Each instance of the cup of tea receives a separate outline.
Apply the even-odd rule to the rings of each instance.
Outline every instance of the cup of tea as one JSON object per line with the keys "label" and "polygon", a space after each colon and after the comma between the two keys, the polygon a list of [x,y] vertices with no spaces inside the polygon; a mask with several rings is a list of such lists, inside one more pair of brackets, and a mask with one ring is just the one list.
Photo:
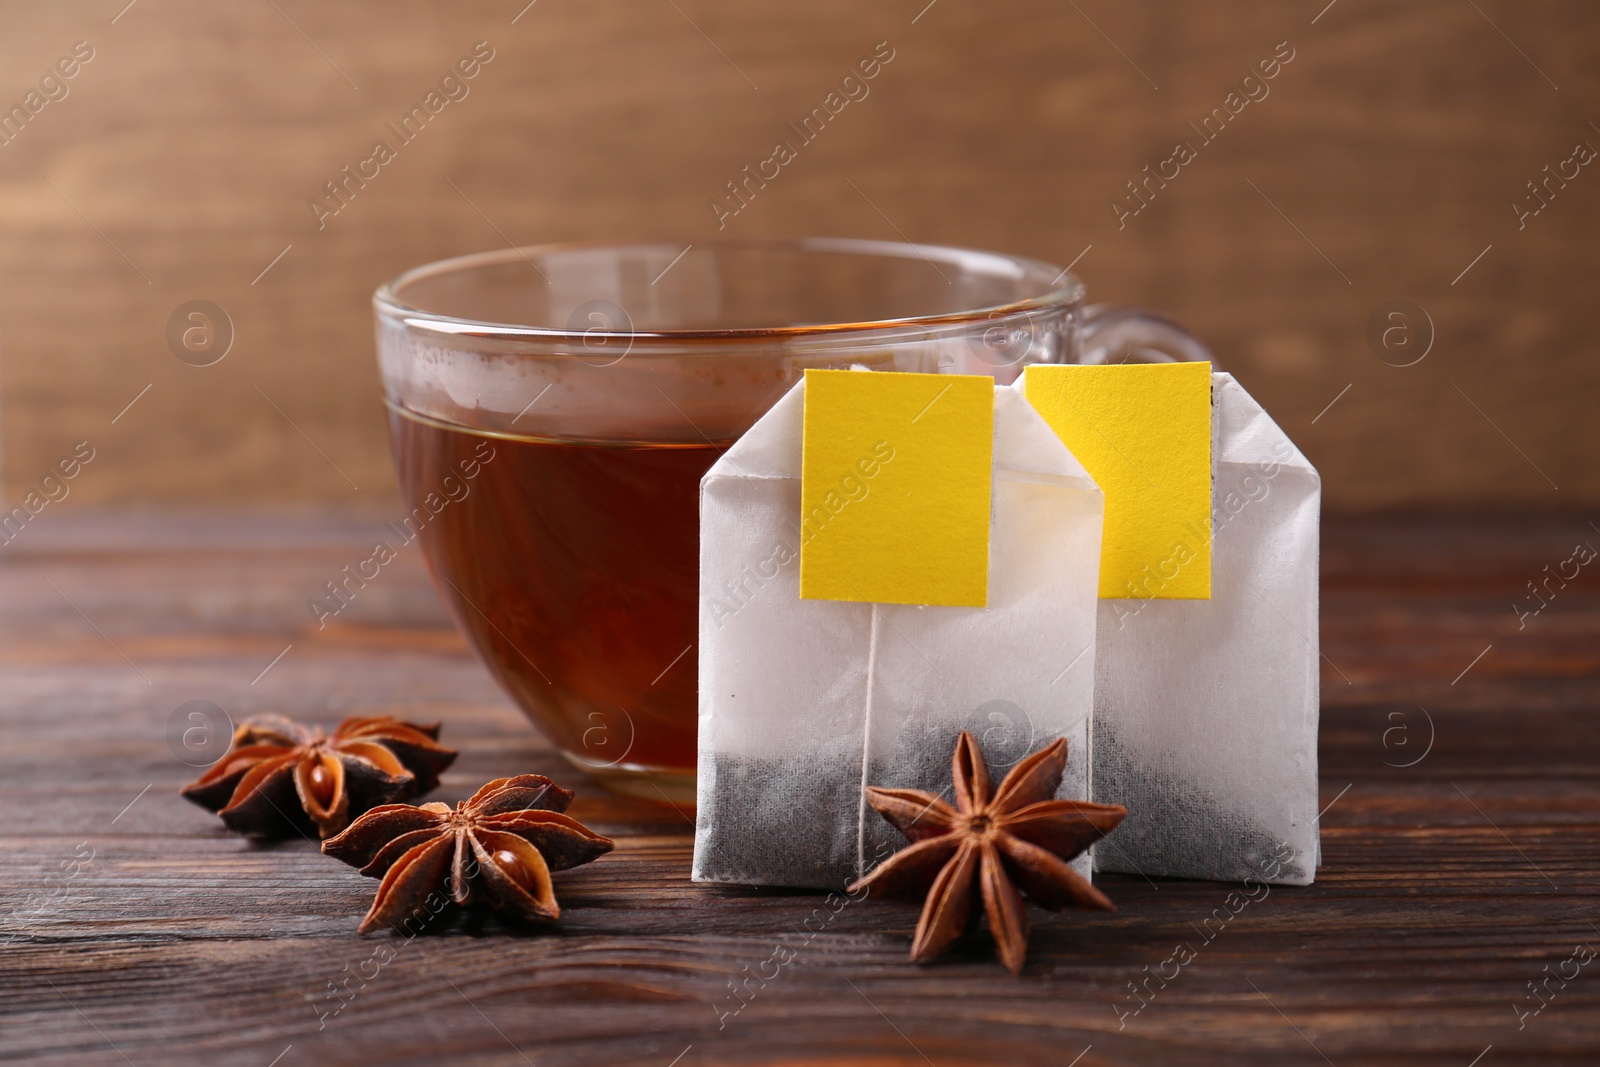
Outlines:
{"label": "cup of tea", "polygon": [[1008,383],[1029,363],[1151,361],[1209,358],[1203,347],[1176,325],[1144,311],[1085,307],[1083,284],[1066,270],[1034,260],[964,249],[844,239],[775,239],[664,243],[594,243],[511,249],[441,261],[403,273],[375,293],[377,344],[408,537],[418,540],[447,610],[503,688],[569,761],[617,791],[685,805],[693,803],[697,716],[698,490],[701,477],[731,443],[812,367],[983,374]]}

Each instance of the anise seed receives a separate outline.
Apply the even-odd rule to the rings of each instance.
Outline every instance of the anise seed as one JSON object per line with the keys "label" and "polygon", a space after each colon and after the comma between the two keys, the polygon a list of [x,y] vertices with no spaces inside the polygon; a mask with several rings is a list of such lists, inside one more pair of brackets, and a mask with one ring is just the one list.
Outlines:
{"label": "anise seed", "polygon": [[309,775],[312,796],[321,807],[325,809],[329,808],[334,802],[336,789],[334,777],[320,760],[312,768]]}
{"label": "anise seed", "polygon": [[492,854],[492,860],[508,877],[519,885],[525,887],[529,886],[532,881],[532,874],[513,851],[505,849],[499,849]]}

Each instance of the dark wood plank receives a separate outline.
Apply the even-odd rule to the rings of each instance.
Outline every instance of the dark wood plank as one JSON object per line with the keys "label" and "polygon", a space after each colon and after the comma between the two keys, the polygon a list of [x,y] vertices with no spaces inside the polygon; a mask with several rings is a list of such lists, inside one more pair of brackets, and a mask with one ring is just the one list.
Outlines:
{"label": "dark wood plank", "polygon": [[[1325,531],[1323,772],[1324,864],[1314,887],[1278,889],[1230,914],[1225,884],[1104,877],[1122,911],[1111,917],[1038,914],[1027,974],[1014,980],[995,964],[983,934],[931,967],[905,962],[914,908],[852,903],[833,909],[823,895],[689,883],[690,828],[680,813],[586,789],[499,694],[448,626],[416,558],[403,556],[329,629],[316,631],[303,600],[369,540],[371,517],[84,516],[54,523],[48,539],[17,540],[0,560],[0,801],[10,817],[0,822],[0,1059],[47,1064],[465,1063],[472,1064],[710,1063],[1057,1064],[1346,1064],[1593,1063],[1600,1054],[1600,983],[1589,963],[1519,1029],[1516,1008],[1538,1007],[1527,990],[1582,946],[1600,947],[1600,718],[1600,587],[1585,573],[1520,630],[1509,603],[1587,527],[1580,517],[1440,516],[1330,520]],[[175,791],[194,774],[169,751],[164,728],[173,707],[191,698],[213,699],[237,716],[271,707],[322,719],[375,708],[440,719],[463,755],[437,796],[457,800],[487,777],[531,769],[579,784],[574,813],[620,841],[615,855],[558,877],[564,915],[557,930],[529,936],[461,918],[415,940],[353,933],[374,885],[298,840],[264,848],[229,837]],[[1182,943],[1196,956],[1164,984],[1152,976]],[[61,867],[91,847],[94,857],[74,872]]]}
{"label": "dark wood plank", "polygon": [[[1595,133],[1600,12],[1584,0],[1408,4],[1195,0],[970,3],[690,0],[640,5],[550,3],[504,0],[243,4],[190,0],[57,4],[0,0],[0,106],[10,108],[75,41],[88,40],[96,56],[1,154],[5,241],[0,246],[5,496],[14,503],[80,438],[100,451],[73,491],[80,501],[351,500],[354,490],[298,433],[296,425],[373,499],[391,488],[368,299],[375,286],[412,265],[504,244],[608,238],[705,241],[720,232],[708,204],[884,39],[897,51],[870,89],[721,232],[737,236],[822,234],[965,244],[1078,264],[1094,299],[1163,308],[1203,336],[1324,471],[1330,503],[1353,508],[1419,501],[1576,507],[1600,501],[1593,441],[1571,430],[1592,418],[1600,303],[1591,298],[1600,255],[1600,176],[1586,166],[1520,229],[1512,204]],[[320,230],[307,205],[480,39],[497,51],[470,88]],[[224,307],[237,329],[233,352],[212,368],[187,367],[167,351],[166,322],[180,304],[200,298]],[[1426,308],[1438,338],[1428,359],[1404,370],[1381,362],[1365,341],[1369,316],[1396,297]],[[1191,131],[1282,41],[1296,56],[1210,145]],[[1199,156],[1122,227],[1110,207],[1184,140]],[[111,421],[147,384],[152,390],[113,427]]]}

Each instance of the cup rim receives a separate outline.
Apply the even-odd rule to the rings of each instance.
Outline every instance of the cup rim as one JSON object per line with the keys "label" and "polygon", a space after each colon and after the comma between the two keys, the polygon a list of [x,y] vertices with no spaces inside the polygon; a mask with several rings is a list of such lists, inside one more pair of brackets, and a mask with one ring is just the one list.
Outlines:
{"label": "cup rim", "polygon": [[708,330],[567,329],[463,318],[430,311],[408,304],[397,295],[408,285],[424,277],[476,269],[521,260],[531,263],[536,256],[581,250],[679,249],[677,242],[602,240],[552,243],[514,247],[447,258],[411,268],[381,285],[372,295],[376,312],[399,318],[408,328],[462,337],[550,342],[557,344],[589,344],[610,339],[630,341],[754,340],[852,335],[924,327],[935,328],[975,324],[1050,308],[1075,306],[1084,299],[1085,285],[1071,270],[1031,258],[957,246],[836,237],[775,238],[707,238],[681,244],[704,248],[761,248],[921,259],[965,266],[981,260],[1010,269],[1051,275],[1046,292],[1034,297],[961,311],[899,318],[762,327],[742,327]]}

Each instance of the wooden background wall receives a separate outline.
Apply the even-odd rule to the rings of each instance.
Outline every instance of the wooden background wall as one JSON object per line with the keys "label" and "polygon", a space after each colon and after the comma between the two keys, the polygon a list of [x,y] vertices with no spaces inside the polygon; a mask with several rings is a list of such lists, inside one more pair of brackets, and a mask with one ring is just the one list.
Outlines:
{"label": "wooden background wall", "polygon": [[[728,228],[736,234],[838,234],[974,245],[1078,264],[1096,299],[1163,307],[1202,335],[1322,469],[1333,508],[1426,504],[1578,507],[1598,503],[1600,165],[1584,166],[1521,230],[1512,204],[1581,142],[1600,148],[1600,10],[1583,0],[1517,5],[1504,0],[1165,0],[812,2],[698,0],[315,3],[310,0],[102,0],[48,4],[0,1],[0,104],[19,103],[55,61],[86,40],[94,55],[0,152],[0,411],[6,496],[13,501],[81,439],[97,454],[72,487],[80,504],[379,500],[393,493],[372,351],[368,295],[378,283],[417,262],[506,244],[604,237],[707,238],[716,228],[707,200],[884,39],[895,60]],[[306,202],[480,40],[496,58],[320,232]],[[1286,40],[1296,57],[1144,210],[1120,229],[1109,205],[1146,163],[1160,161],[1253,67]],[[213,367],[190,367],[169,352],[164,331],[174,308],[196,298],[220,304],[235,324],[232,351]],[[1423,362],[1402,368],[1381,362],[1365,338],[1375,308],[1402,297],[1424,308],[1437,334]]]}

